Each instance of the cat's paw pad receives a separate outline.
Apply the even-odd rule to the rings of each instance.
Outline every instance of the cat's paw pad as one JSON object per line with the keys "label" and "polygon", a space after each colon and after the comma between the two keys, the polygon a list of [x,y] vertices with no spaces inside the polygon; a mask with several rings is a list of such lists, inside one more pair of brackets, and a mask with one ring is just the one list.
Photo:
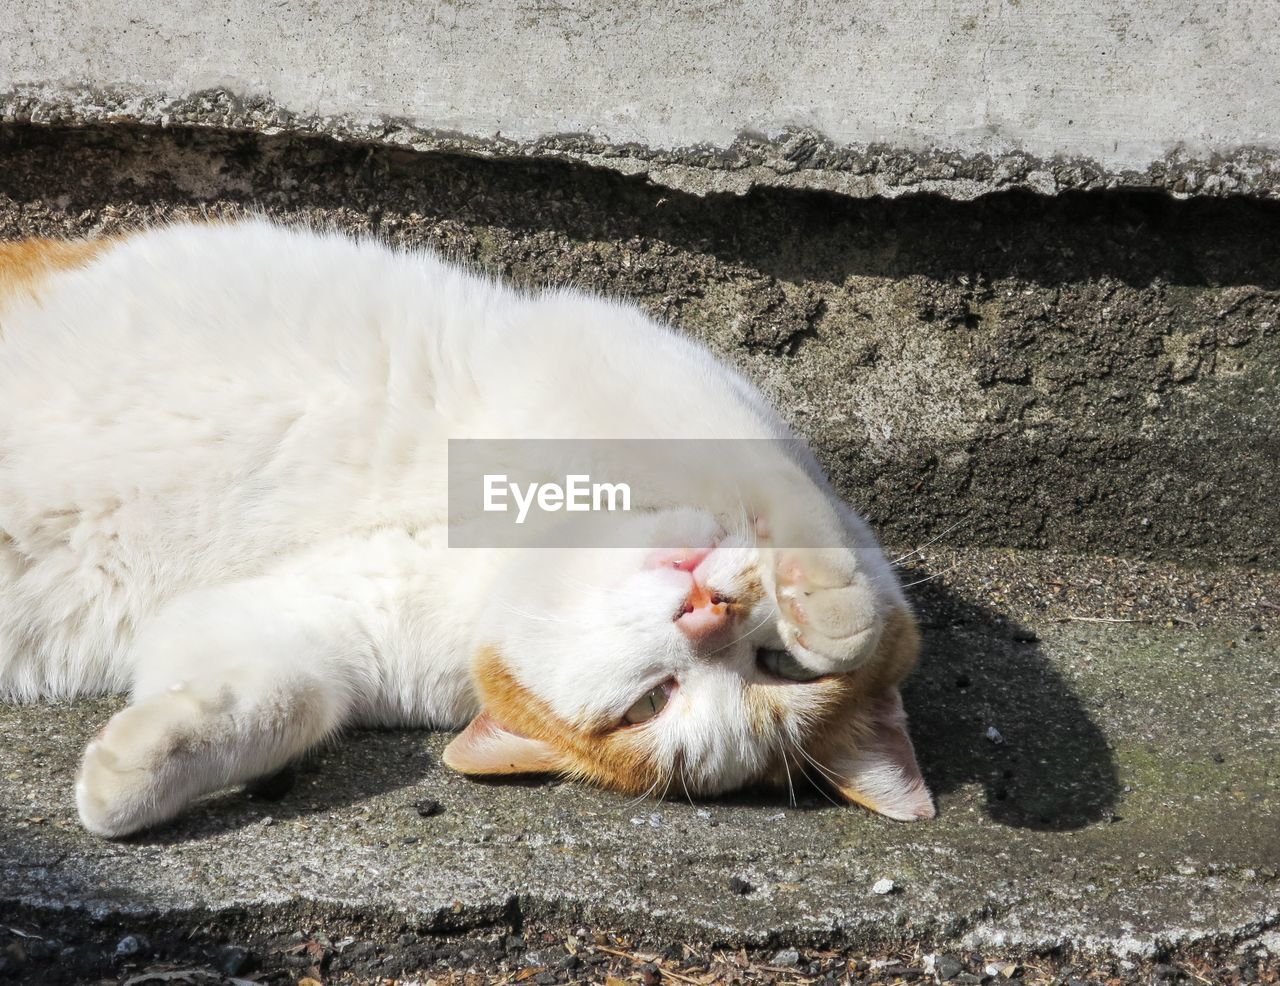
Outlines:
{"label": "cat's paw pad", "polygon": [[829,672],[848,671],[859,665],[873,650],[880,634],[882,621],[878,613],[874,588],[858,568],[853,553],[843,549],[820,549],[785,554],[780,557],[775,572],[776,599],[780,615],[779,630],[788,649],[814,670]]}
{"label": "cat's paw pad", "polygon": [[198,710],[179,696],[165,696],[126,708],[113,717],[86,749],[76,785],[76,800],[80,817],[87,831],[109,839],[126,835],[169,817],[174,809],[172,803],[179,787],[166,769],[185,740],[189,723]]}

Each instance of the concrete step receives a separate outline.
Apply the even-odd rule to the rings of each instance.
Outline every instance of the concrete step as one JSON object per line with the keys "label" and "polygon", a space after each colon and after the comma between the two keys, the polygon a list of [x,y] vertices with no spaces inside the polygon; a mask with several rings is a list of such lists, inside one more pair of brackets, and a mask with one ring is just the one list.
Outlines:
{"label": "concrete step", "polygon": [[[1056,609],[1016,589],[1027,571],[1051,560],[1063,584],[1088,586],[1098,571],[1093,562],[981,552],[915,591],[926,626],[927,659],[905,696],[922,765],[942,812],[934,824],[900,825],[831,803],[799,778],[794,806],[785,792],[749,794],[707,803],[636,801],[569,783],[478,784],[440,767],[446,735],[358,732],[302,764],[296,787],[277,803],[232,793],[210,798],[172,827],[123,843],[100,843],[78,830],[70,788],[79,750],[118,702],[0,709],[0,913],[33,922],[116,920],[232,931],[253,913],[296,924],[392,934],[401,924],[432,931],[521,920],[569,930],[578,924],[741,945],[802,944],[1040,950],[1057,947],[1121,955],[1256,942],[1280,923],[1280,629],[1274,608],[1240,605],[1187,617],[1183,604],[1150,604],[1143,616],[1119,617],[1075,600]],[[999,611],[969,596],[973,575],[1002,590]],[[1176,585],[1197,575],[1172,569],[1151,574],[1149,585]],[[441,813],[423,818],[415,805],[438,801]],[[882,878],[894,881],[891,894],[873,892]],[[1218,592],[1232,582],[1232,572],[1218,572]]]}

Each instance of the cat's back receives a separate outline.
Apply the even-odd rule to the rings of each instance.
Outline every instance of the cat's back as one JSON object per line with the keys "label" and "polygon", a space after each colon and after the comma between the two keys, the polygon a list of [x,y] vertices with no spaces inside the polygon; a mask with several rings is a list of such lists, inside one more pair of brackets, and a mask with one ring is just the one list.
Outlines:
{"label": "cat's back", "polygon": [[[467,314],[485,285],[427,255],[401,253],[375,243],[251,222],[163,227],[112,240],[71,243],[32,241],[0,246],[0,649],[31,637],[54,610],[105,626],[127,622],[165,596],[194,584],[246,575],[316,539],[380,520],[432,428],[431,374],[436,334]],[[418,508],[432,510],[430,491],[418,488]]]}

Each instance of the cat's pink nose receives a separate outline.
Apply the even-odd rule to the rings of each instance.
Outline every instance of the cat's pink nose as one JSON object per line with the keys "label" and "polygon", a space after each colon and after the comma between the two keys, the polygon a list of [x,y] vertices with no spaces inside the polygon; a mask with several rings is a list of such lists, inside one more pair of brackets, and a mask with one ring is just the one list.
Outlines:
{"label": "cat's pink nose", "polygon": [[731,601],[714,591],[710,591],[694,581],[690,594],[686,599],[681,610],[675,617],[676,624],[687,637],[694,641],[702,641],[716,634],[728,626],[731,620]]}

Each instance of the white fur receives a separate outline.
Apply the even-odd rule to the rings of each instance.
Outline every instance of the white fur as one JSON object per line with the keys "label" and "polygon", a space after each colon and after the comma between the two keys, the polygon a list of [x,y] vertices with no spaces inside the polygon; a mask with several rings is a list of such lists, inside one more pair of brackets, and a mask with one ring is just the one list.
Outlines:
{"label": "white fur", "polygon": [[[160,228],[129,237],[83,268],[54,274],[31,299],[10,298],[0,317],[0,697],[18,701],[130,690],[134,701],[89,748],[76,793],[88,828],[112,836],[170,817],[193,797],[274,770],[327,734],[354,722],[462,727],[477,710],[469,663],[480,643],[498,642],[520,678],[566,718],[625,707],[655,681],[677,673],[682,685],[662,740],[671,756],[682,749],[699,790],[722,790],[756,777],[775,752],[735,716],[755,646],[787,644],[819,670],[853,668],[874,641],[879,614],[903,601],[894,577],[864,525],[833,497],[812,462],[778,454],[787,496],[764,492],[753,505],[722,493],[706,470],[682,471],[645,507],[673,509],[637,518],[657,545],[683,524],[734,527],[747,507],[804,544],[846,547],[805,555],[808,571],[822,570],[811,605],[830,614],[831,640],[813,625],[807,650],[770,596],[756,615],[760,624],[716,661],[701,659],[673,629],[668,615],[679,595],[625,551],[451,550],[446,547],[446,444],[449,438],[780,438],[788,430],[752,387],[695,344],[628,306],[566,291],[526,295],[418,252],[253,222]],[[751,533],[739,524],[721,558],[725,585],[760,561]]]}

